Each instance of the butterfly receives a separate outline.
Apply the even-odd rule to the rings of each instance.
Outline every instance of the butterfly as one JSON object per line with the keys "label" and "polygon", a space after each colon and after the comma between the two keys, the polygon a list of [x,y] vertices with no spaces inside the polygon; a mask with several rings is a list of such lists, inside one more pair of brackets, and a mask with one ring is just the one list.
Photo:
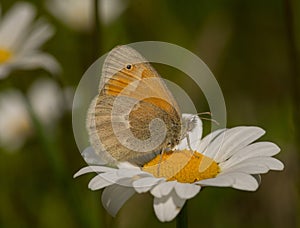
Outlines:
{"label": "butterfly", "polygon": [[91,103],[88,111],[86,124],[90,142],[93,148],[103,161],[113,164],[119,161],[129,161],[137,164],[141,161],[154,156],[162,151],[174,148],[192,127],[192,121],[183,119],[178,104],[160,76],[145,58],[133,48],[125,45],[118,46],[110,51],[104,62],[101,75],[98,94]]}

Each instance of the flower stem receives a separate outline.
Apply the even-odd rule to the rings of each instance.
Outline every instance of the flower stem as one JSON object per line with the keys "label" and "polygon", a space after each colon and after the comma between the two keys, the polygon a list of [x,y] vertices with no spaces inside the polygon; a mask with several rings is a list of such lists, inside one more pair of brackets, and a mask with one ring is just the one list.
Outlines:
{"label": "flower stem", "polygon": [[187,205],[187,201],[185,204],[178,215],[176,219],[176,227],[179,228],[187,228],[188,226],[188,218]]}

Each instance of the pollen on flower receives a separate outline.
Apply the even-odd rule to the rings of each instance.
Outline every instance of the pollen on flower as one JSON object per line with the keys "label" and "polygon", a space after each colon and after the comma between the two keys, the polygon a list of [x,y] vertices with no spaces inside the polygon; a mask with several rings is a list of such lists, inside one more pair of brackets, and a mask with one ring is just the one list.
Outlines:
{"label": "pollen on flower", "polygon": [[170,181],[176,180],[183,183],[193,183],[197,181],[214,177],[220,172],[220,168],[216,162],[212,159],[196,151],[192,152],[188,150],[181,150],[183,151],[165,152],[161,155],[157,155],[154,159],[144,165],[142,170],[150,173],[156,177],[163,177]]}
{"label": "pollen on flower", "polygon": [[0,48],[0,64],[7,62],[12,56],[12,53],[6,49]]}

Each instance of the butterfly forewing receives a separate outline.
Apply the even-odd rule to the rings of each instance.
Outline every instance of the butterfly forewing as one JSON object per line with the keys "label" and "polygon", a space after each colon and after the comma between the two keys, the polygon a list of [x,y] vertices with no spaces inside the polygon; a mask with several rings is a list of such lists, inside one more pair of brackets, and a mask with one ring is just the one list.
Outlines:
{"label": "butterfly forewing", "polygon": [[[176,102],[159,75],[152,67],[138,52],[131,48],[126,46],[119,46],[111,51],[104,62],[98,95],[95,101],[90,107],[87,125],[92,145],[97,152],[110,158],[106,160],[131,160],[149,153],[155,153],[171,145],[174,146],[180,137],[181,117],[180,111]],[[101,147],[95,148],[99,143]]]}

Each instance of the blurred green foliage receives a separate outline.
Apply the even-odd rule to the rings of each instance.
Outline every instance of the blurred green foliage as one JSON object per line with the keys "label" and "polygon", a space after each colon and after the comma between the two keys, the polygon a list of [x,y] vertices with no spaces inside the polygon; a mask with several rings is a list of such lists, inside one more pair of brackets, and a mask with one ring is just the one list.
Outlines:
{"label": "blurred green foliage", "polygon": [[[282,150],[278,157],[285,163],[285,170],[279,173],[273,172],[262,176],[262,184],[257,192],[251,193],[230,189],[207,188],[189,202],[189,219],[190,227],[295,227],[300,225],[299,198],[299,148],[297,148],[295,132],[298,127],[293,123],[292,78],[288,48],[283,0],[251,1],[232,0],[216,1],[131,0],[126,10],[118,19],[108,26],[101,25],[100,53],[102,55],[117,45],[146,40],[156,40],[174,43],[190,50],[204,60],[216,77],[224,93],[228,114],[228,126],[247,125],[258,125],[268,131],[263,139],[276,142]],[[86,188],[91,175],[74,180],[71,176],[85,164],[78,151],[72,132],[71,113],[66,113],[52,132],[43,129],[30,137],[24,147],[14,153],[7,153],[4,148],[0,150],[0,227],[175,227],[175,222],[161,224],[155,217],[152,205],[152,197],[147,194],[135,196],[125,204],[114,220],[103,209],[101,203],[101,192],[93,192]],[[76,86],[84,72],[96,59],[93,55],[93,33],[81,33],[71,30],[46,11],[44,1],[30,0],[38,9],[38,15],[44,17],[55,26],[56,34],[43,48],[56,57],[63,69],[60,79],[63,86]],[[161,75],[185,88],[197,106],[199,112],[208,110],[202,94],[191,81],[180,79],[184,76],[179,72],[163,66],[156,66]],[[25,91],[36,78],[50,75],[40,70],[33,71],[18,71],[0,82],[0,90],[14,86]],[[299,1],[292,2],[295,21],[296,41],[299,41],[300,29],[299,19],[300,5]],[[1,0],[3,14],[17,1]]]}

